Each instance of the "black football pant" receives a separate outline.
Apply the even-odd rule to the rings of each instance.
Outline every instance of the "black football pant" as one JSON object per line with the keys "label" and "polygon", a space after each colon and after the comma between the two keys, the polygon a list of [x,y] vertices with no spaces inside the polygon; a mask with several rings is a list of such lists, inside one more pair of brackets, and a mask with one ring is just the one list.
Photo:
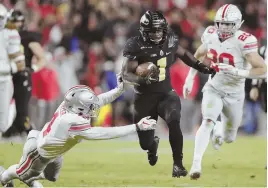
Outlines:
{"label": "black football pant", "polygon": [[[134,118],[134,122],[137,123],[144,117],[149,116],[157,121],[158,116],[165,120],[168,126],[169,130],[169,140],[172,150],[174,163],[181,164],[183,156],[183,137],[180,126],[180,116],[181,106],[180,99],[174,91],[170,91],[169,93],[159,93],[137,94],[134,103],[135,109]],[[153,150],[155,142],[154,141],[154,137],[155,131],[151,130],[149,131],[139,131],[138,134],[140,145],[143,150]]]}
{"label": "black football pant", "polygon": [[267,82],[265,81],[263,81],[260,88],[260,99],[261,105],[265,113],[266,112],[267,114]]}
{"label": "black football pant", "polygon": [[25,131],[28,132],[31,128],[29,120],[29,102],[31,95],[32,87],[31,72],[28,70],[24,70],[26,71],[19,72],[13,75],[14,93],[13,98],[14,96],[16,107],[16,117],[12,125],[4,135],[9,136],[16,133],[21,133]]}

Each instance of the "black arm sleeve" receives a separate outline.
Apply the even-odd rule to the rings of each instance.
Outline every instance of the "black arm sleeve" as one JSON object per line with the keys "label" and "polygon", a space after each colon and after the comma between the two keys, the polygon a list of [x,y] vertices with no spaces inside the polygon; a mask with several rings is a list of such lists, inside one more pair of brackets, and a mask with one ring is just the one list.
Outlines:
{"label": "black arm sleeve", "polygon": [[200,61],[195,58],[191,53],[185,50],[181,47],[179,46],[177,51],[176,56],[182,60],[183,62],[189,66],[194,68],[198,70],[199,68]]}

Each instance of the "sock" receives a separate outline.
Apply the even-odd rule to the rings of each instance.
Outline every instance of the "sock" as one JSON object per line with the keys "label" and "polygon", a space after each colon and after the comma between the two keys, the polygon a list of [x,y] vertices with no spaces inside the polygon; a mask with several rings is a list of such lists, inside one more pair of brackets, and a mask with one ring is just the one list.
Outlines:
{"label": "sock", "polygon": [[169,140],[171,147],[172,150],[174,163],[178,165],[182,165],[183,153],[183,135],[180,127],[180,123],[178,120],[174,120],[168,123],[169,131]]}
{"label": "sock", "polygon": [[4,185],[5,184],[14,179],[18,179],[19,178],[16,172],[16,170],[17,164],[10,166],[9,168],[2,173],[1,177],[1,181]]}
{"label": "sock", "polygon": [[220,121],[216,121],[216,123],[213,129],[213,135],[215,136],[219,136],[223,138],[223,133],[224,135],[223,131],[224,133],[223,123]]}
{"label": "sock", "polygon": [[196,134],[195,139],[195,143],[194,154],[193,161],[195,161],[199,163],[201,163],[203,155],[209,143],[210,137],[211,132],[214,126],[214,122],[207,120],[203,120],[201,125]]}

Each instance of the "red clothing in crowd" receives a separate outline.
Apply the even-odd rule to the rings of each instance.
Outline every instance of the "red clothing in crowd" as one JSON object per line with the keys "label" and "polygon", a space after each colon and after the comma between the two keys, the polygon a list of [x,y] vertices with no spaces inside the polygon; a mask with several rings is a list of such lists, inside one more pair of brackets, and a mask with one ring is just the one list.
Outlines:
{"label": "red clothing in crowd", "polygon": [[35,98],[42,99],[48,101],[56,100],[60,93],[59,85],[56,71],[53,70],[49,68],[45,67],[39,71],[32,74],[32,96],[37,97]]}
{"label": "red clothing in crowd", "polygon": [[[188,66],[184,65],[181,62],[180,64],[176,63],[171,67],[170,72],[171,82],[172,86],[176,92],[180,97],[183,97],[183,86],[188,73],[190,69]],[[197,75],[195,78],[195,79],[192,91],[190,97],[193,98],[195,97],[198,92],[199,86],[199,79]]]}

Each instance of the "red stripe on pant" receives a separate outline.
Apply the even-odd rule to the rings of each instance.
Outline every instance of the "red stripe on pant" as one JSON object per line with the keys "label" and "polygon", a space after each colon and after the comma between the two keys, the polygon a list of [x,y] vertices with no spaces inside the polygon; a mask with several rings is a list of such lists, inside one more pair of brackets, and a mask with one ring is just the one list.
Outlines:
{"label": "red stripe on pant", "polygon": [[37,154],[38,156],[38,152],[36,148],[34,151],[29,153],[27,157],[26,162],[24,162],[24,164],[19,167],[16,171],[17,174],[19,175],[29,167],[30,167],[32,163],[34,158],[36,157]]}

